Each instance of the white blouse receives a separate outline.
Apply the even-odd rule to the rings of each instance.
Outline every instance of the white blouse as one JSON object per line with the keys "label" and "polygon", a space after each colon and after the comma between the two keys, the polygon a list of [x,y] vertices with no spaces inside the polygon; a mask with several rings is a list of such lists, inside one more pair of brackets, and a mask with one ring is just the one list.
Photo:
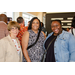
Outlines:
{"label": "white blouse", "polygon": [[20,45],[19,47],[18,42],[16,39],[12,39],[12,40],[14,43],[17,50],[19,57],[21,53]]}
{"label": "white blouse", "polygon": [[[73,33],[75,37],[75,28],[73,28]],[[69,32],[72,33],[71,29],[70,28]]]}

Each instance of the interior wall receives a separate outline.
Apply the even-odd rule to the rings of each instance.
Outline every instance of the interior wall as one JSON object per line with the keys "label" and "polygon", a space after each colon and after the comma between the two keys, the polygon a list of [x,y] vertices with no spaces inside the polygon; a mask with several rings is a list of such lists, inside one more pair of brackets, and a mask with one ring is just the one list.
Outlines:
{"label": "interior wall", "polygon": [[[60,21],[70,21],[71,20],[66,18],[73,18],[75,16],[75,12],[69,12],[67,13],[50,13],[52,14],[48,13],[46,15],[46,29],[49,35],[50,32],[52,32],[51,29],[51,18],[62,18],[64,19]],[[62,27],[64,26],[65,27],[69,26],[71,25],[67,25],[67,22],[64,22],[65,23],[62,22],[62,25],[63,23]],[[68,22],[69,23],[70,23],[72,22]]]}
{"label": "interior wall", "polygon": [[[42,23],[43,21],[43,12],[26,12],[28,13],[35,16],[39,18]],[[17,17],[22,16],[22,12],[14,12],[13,15],[13,20],[15,20],[16,22]]]}
{"label": "interior wall", "polygon": [[39,18],[41,22],[42,21],[43,23],[43,12],[26,12],[29,13]]}

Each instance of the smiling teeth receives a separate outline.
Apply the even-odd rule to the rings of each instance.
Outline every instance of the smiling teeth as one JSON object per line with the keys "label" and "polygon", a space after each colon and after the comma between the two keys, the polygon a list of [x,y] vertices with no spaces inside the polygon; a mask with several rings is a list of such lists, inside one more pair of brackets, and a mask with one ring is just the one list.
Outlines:
{"label": "smiling teeth", "polygon": [[57,29],[54,31],[59,31]]}

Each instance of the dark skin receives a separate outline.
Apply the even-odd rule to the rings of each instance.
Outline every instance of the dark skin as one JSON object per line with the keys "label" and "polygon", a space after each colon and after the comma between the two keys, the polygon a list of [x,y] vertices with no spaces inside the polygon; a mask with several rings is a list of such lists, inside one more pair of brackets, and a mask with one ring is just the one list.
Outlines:
{"label": "dark skin", "polygon": [[56,36],[62,33],[62,28],[61,24],[57,21],[53,21],[51,24],[51,28],[54,33],[54,36]]}
{"label": "dark skin", "polygon": [[0,14],[0,21],[5,21],[3,22],[7,23],[7,16],[4,14]]}

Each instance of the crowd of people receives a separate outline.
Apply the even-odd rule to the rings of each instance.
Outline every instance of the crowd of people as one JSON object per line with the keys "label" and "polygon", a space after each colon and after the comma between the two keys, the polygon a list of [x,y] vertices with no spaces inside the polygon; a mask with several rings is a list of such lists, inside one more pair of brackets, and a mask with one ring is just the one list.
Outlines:
{"label": "crowd of people", "polygon": [[[74,33],[75,35],[74,31],[75,25],[75,18],[73,18],[72,23],[72,28],[68,31],[69,30],[65,31],[62,28],[61,21],[59,20],[53,20],[51,23],[51,25],[52,33],[51,33],[47,36],[46,34],[47,32],[45,28],[43,23],[36,17],[34,17],[28,22],[28,26],[26,28],[23,17],[19,17],[18,16],[17,21],[10,21],[7,25],[7,16],[4,14],[0,14],[0,62],[42,62],[44,59],[44,62],[74,62],[75,60],[75,38]],[[43,59],[44,54],[45,56]]]}

